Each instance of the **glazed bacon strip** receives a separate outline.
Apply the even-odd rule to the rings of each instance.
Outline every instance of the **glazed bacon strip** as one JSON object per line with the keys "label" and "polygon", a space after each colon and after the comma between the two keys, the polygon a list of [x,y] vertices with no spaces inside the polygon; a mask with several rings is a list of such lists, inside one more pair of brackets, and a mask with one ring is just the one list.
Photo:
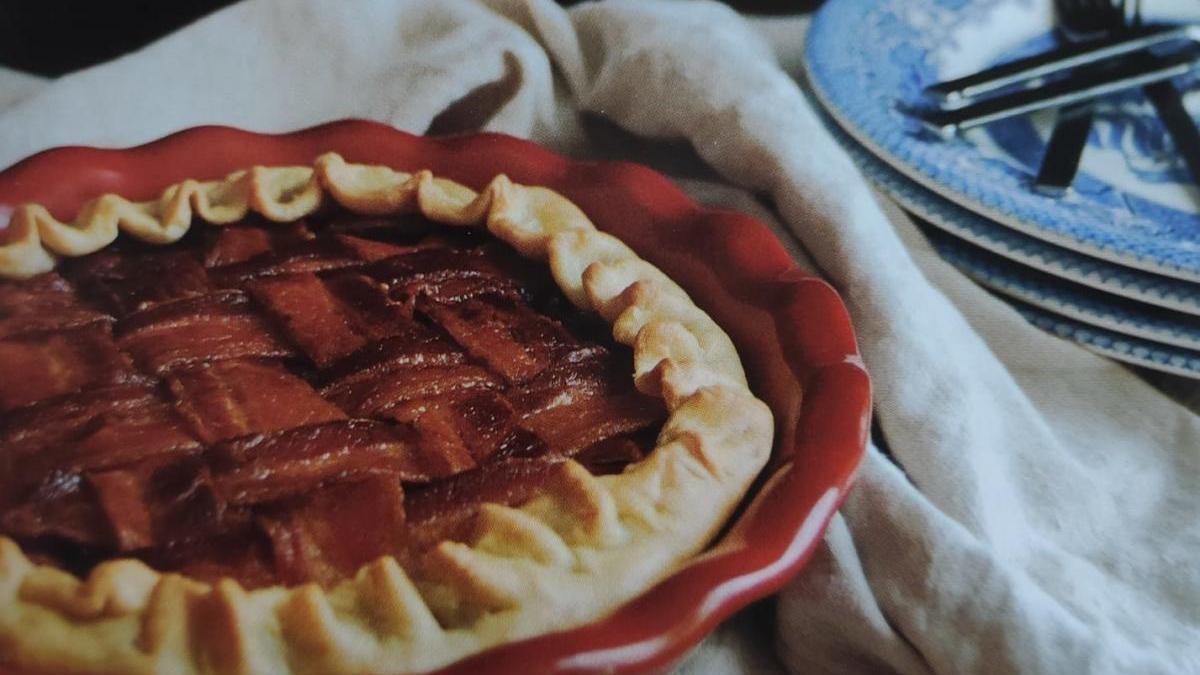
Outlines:
{"label": "glazed bacon strip", "polygon": [[336,238],[322,237],[313,239],[305,239],[279,249],[258,255],[241,262],[212,268],[209,275],[219,288],[244,288],[255,279],[285,274],[313,273],[361,266],[366,262],[360,259],[353,247]]}
{"label": "glazed bacon strip", "polygon": [[202,463],[192,457],[184,459],[157,459],[115,469],[69,471],[55,470],[45,475],[44,479],[22,503],[6,512],[0,522],[11,534],[32,538],[59,538],[91,547],[108,548],[126,553],[137,552],[152,546],[169,546],[181,541],[200,539],[235,529],[239,520],[218,500]]}
{"label": "glazed bacon strip", "polygon": [[207,295],[177,300],[140,311],[119,323],[116,331],[121,348],[130,353],[143,369],[160,376],[175,368],[192,364],[235,358],[287,358],[295,355],[295,351],[277,336],[266,321],[259,315],[247,296],[240,291],[223,291]]}
{"label": "glazed bacon strip", "polygon": [[85,297],[121,318],[169,300],[202,295],[215,290],[201,264],[186,251],[174,250],[132,255],[110,250],[105,250],[88,256],[72,260],[66,272]]}
{"label": "glazed bacon strip", "polygon": [[367,345],[367,340],[354,326],[333,295],[315,274],[291,274],[276,276],[256,281],[250,288],[254,297],[269,310],[283,330],[318,367],[325,367]]}
{"label": "glazed bacon strip", "polygon": [[73,287],[58,274],[51,272],[19,284],[0,284],[0,340],[31,333],[45,333],[64,330],[101,322],[112,322],[112,317],[87,306],[75,295]]}
{"label": "glazed bacon strip", "polygon": [[0,425],[0,459],[10,468],[8,484],[15,487],[22,476],[28,482],[35,482],[52,470],[86,471],[128,465],[164,455],[195,452],[201,447],[151,384],[140,382],[103,388],[48,400],[7,415]]}
{"label": "glazed bacon strip", "polygon": [[111,337],[108,324],[101,323],[50,333],[34,333],[0,340],[0,363],[6,364],[0,383],[0,413],[17,409],[51,397],[72,393],[81,389],[114,385],[139,379],[128,358],[118,350]]}
{"label": "glazed bacon strip", "polygon": [[379,475],[395,476],[397,482],[428,482],[432,477],[411,434],[401,427],[371,420],[353,420],[291,429],[270,434],[248,436],[214,446],[208,452],[214,483],[223,500],[231,504],[252,505],[298,496],[332,480]]}
{"label": "glazed bacon strip", "polygon": [[277,250],[294,246],[316,237],[301,220],[300,222],[281,224],[270,223],[263,226],[246,225],[225,227],[205,231],[209,238],[203,262],[206,268],[222,267],[247,261],[261,255],[265,255]]}
{"label": "glazed bacon strip", "polygon": [[431,367],[448,367],[466,364],[466,356],[450,342],[424,326],[414,324],[411,329],[394,337],[373,343],[324,372],[328,383],[322,390],[322,395],[349,410],[357,410],[371,395],[373,388],[386,379],[401,377],[398,372]]}
{"label": "glazed bacon strip", "polygon": [[262,510],[255,521],[269,540],[275,569],[281,583],[294,584],[315,581],[328,586],[353,574],[363,563],[398,550],[404,543],[405,510],[404,493],[399,484],[389,476],[371,475],[362,479],[335,484],[296,498],[293,502],[279,504]]}
{"label": "glazed bacon strip", "polygon": [[279,362],[255,360],[232,359],[198,364],[172,370],[165,379],[177,402],[175,407],[188,422],[197,438],[208,444],[253,434],[258,434],[347,419],[341,409],[325,400],[305,381],[289,372]]}
{"label": "glazed bacon strip", "polygon": [[500,380],[487,369],[467,363],[446,365],[433,365],[395,369],[363,379],[337,389],[327,389],[329,398],[358,416],[373,416],[385,413],[393,408],[415,400],[480,390],[497,389],[501,386]]}
{"label": "glazed bacon strip", "polygon": [[470,523],[480,503],[516,505],[527,501],[541,492],[553,474],[554,466],[565,459],[554,454],[534,457],[502,459],[489,465],[486,470],[478,469],[457,474],[445,480],[410,489],[406,495],[406,509],[410,550],[418,551],[445,539],[460,540],[470,535]]}
{"label": "glazed bacon strip", "polygon": [[574,456],[600,443],[639,431],[662,419],[658,400],[638,393],[629,386],[629,378],[611,352],[593,347],[583,347],[572,352],[521,389],[512,399],[521,414],[522,424],[564,455]]}
{"label": "glazed bacon strip", "polygon": [[411,314],[403,306],[390,302],[382,286],[366,277],[349,271],[320,277],[313,274],[287,274],[257,280],[250,285],[253,295],[275,320],[292,342],[298,345],[319,368],[326,368],[373,342],[409,332],[414,328]]}
{"label": "glazed bacon strip", "polygon": [[[0,284],[0,373],[16,372],[32,385],[0,377],[0,533],[16,537],[42,558],[78,572],[112,555],[137,555],[152,565],[209,580],[230,575],[249,587],[280,583],[336,583],[376,556],[394,555],[404,562],[439,540],[467,536],[479,503],[521,504],[542,490],[555,465],[572,456],[596,472],[613,472],[642,457],[665,413],[660,402],[633,390],[628,354],[585,326],[545,273],[534,274],[514,253],[478,236],[411,238],[423,225],[350,219],[330,227],[307,222],[282,226],[255,221],[211,231],[167,250],[106,251],[29,282]],[[49,320],[23,308],[26,304],[57,317]]]}

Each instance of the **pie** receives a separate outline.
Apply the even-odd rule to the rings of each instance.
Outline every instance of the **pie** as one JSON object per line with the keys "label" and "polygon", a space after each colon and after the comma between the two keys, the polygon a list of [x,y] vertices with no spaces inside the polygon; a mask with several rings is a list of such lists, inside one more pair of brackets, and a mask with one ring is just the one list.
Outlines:
{"label": "pie", "polygon": [[0,663],[40,672],[394,672],[432,669],[496,645],[595,620],[651,587],[704,547],[723,525],[767,460],[774,434],[770,412],[751,394],[730,338],[673,282],[619,240],[596,229],[580,209],[554,191],[497,177],[479,193],[444,178],[354,163],[327,153],[308,167],[252,167],[216,181],[184,180],[144,204],[107,193],[87,203],[69,225],[34,203],[18,207],[0,238],[0,593]]}

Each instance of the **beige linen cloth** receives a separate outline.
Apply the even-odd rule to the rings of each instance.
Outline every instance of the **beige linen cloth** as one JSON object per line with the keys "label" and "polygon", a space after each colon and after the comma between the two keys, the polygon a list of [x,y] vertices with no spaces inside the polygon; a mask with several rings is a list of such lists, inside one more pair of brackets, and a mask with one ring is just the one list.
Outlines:
{"label": "beige linen cloth", "polygon": [[[857,484],[812,561],[766,611],[725,625],[682,666],[691,673],[740,671],[950,673],[1200,673],[1200,420],[1122,367],[1041,332],[937,259],[905,216],[882,206],[823,128],[795,82],[803,23],[786,20],[746,22],[719,4],[626,2],[582,5],[568,12],[548,2],[323,2],[316,0],[250,0],[220,12],[129,57],[48,83],[7,73],[0,82],[0,167],[46,147],[63,144],[131,145],[195,124],[219,123],[266,131],[284,131],[342,117],[372,118],[415,133],[476,127],[528,137],[575,156],[665,158],[660,167],[718,179],[687,184],[703,199],[761,211],[737,186],[764,195],[800,245],[796,254],[839,288],[850,310],[874,381],[877,419],[895,460],[870,448]],[[686,141],[697,153],[690,162],[669,151],[652,139]],[[632,132],[626,136],[580,115],[587,112]]]}

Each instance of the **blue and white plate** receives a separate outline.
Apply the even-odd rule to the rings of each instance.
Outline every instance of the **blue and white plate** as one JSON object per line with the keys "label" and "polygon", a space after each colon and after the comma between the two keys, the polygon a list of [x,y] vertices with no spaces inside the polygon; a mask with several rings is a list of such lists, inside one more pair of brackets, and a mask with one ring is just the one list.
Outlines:
{"label": "blue and white plate", "polygon": [[[808,78],[821,103],[857,141],[907,177],[948,200],[1013,229],[1096,258],[1181,279],[1200,281],[1200,195],[1152,109],[1137,91],[1103,100],[1073,190],[1062,198],[1047,197],[1030,189],[1054,117],[1052,112],[1006,120],[945,140],[925,131],[906,110],[922,105],[922,90],[929,84],[974,72],[994,63],[1045,49],[1053,44],[1051,0],[828,0],[814,18],[807,34],[806,65]],[[1191,78],[1176,83],[1192,90],[1184,102],[1200,108],[1200,89]]]}
{"label": "blue and white plate", "polygon": [[1167,345],[1126,335],[1080,322],[1019,302],[1010,303],[1029,321],[1040,328],[1066,339],[1070,339],[1091,350],[1114,359],[1147,368],[1194,379],[1200,377],[1200,352]]}
{"label": "blue and white plate", "polygon": [[1115,295],[1200,317],[1200,284],[1165,277],[1090,257],[1029,236],[1000,225],[945,199],[915,183],[861,147],[833,124],[828,124],[830,130],[871,182],[903,207],[939,228],[986,250],[1048,274]]}
{"label": "blue and white plate", "polygon": [[1113,296],[1065,281],[988,252],[933,227],[923,228],[927,237],[941,256],[979,284],[1005,296],[1055,315],[1114,332],[1192,350],[1200,350],[1200,317],[1163,310]]}
{"label": "blue and white plate", "polygon": [[[1200,377],[1200,352],[1187,349],[1200,343],[1200,285],[1167,278],[1085,256],[1010,230],[946,200],[911,181],[862,148],[827,119],[828,126],[871,183],[908,210],[945,233],[939,236],[931,227],[924,230],[941,255],[982,284],[1007,295],[1010,301],[1031,323],[1109,357],[1139,366],[1193,378]],[[1148,305],[1119,298],[1143,299]]]}

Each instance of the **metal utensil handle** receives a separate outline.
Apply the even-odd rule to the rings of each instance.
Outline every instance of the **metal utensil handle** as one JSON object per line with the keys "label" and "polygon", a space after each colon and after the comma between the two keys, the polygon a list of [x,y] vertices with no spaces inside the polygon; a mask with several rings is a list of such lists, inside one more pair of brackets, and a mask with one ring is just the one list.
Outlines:
{"label": "metal utensil handle", "polygon": [[927,127],[944,136],[949,137],[960,131],[1015,116],[1053,107],[1060,107],[1165,80],[1185,74],[1200,64],[1200,50],[1192,48],[1167,57],[1148,56],[1130,60],[1108,69],[1078,73],[1040,88],[1023,90],[998,96],[957,109],[919,112],[918,116]]}
{"label": "metal utensil handle", "polygon": [[1069,44],[1054,50],[987,69],[971,75],[942,82],[927,87],[924,93],[945,109],[969,104],[972,99],[1003,88],[1054,75],[1076,68],[1174,41],[1185,40],[1196,42],[1200,33],[1194,25],[1146,29],[1132,34],[1123,32],[1120,36]]}
{"label": "metal utensil handle", "polygon": [[1090,100],[1059,109],[1059,116],[1044,151],[1042,160],[1035,182],[1036,189],[1040,192],[1056,195],[1065,192],[1071,185],[1078,170],[1080,159],[1092,126],[1094,107]]}
{"label": "metal utensil handle", "polygon": [[1169,80],[1144,86],[1144,93],[1154,106],[1160,118],[1171,137],[1177,152],[1182,156],[1194,182],[1200,185],[1200,133],[1193,119],[1184,107],[1180,93]]}

